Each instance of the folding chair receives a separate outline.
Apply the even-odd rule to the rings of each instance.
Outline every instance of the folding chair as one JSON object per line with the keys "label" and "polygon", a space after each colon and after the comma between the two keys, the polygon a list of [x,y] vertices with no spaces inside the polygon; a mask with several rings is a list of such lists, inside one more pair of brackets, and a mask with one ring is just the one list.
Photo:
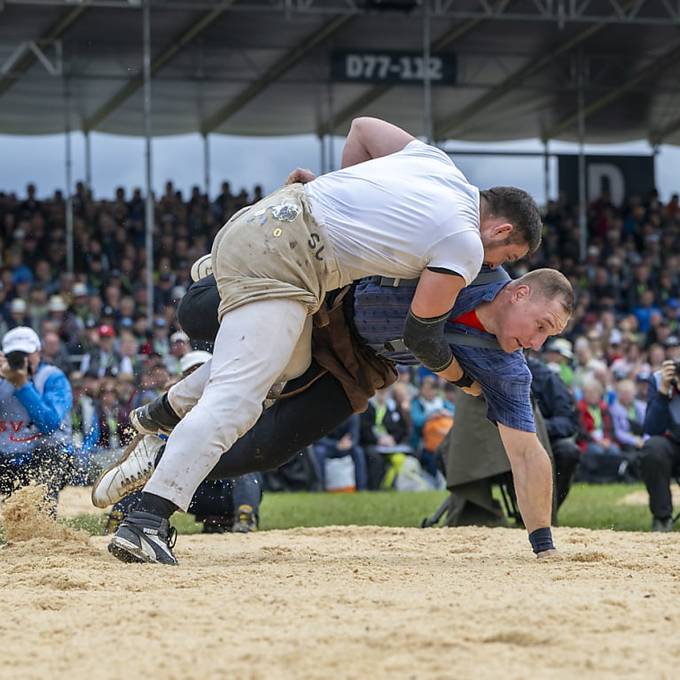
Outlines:
{"label": "folding chair", "polygon": [[448,511],[451,498],[450,493],[433,514],[429,516],[424,518],[421,523],[421,528],[430,528],[435,526],[439,523],[441,519]]}

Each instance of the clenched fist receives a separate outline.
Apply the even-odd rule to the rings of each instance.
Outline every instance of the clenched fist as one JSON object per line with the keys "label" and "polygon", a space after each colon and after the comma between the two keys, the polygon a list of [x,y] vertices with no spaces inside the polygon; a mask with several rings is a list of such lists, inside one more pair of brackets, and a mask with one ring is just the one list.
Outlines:
{"label": "clenched fist", "polygon": [[317,177],[310,170],[302,168],[297,168],[288,175],[288,177],[286,181],[286,185],[297,183],[306,183],[312,181]]}

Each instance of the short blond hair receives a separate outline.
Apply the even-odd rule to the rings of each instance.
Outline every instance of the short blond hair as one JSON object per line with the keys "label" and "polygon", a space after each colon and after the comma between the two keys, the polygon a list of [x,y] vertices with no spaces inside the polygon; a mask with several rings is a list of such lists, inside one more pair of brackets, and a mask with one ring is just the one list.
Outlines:
{"label": "short blond hair", "polygon": [[574,301],[574,294],[572,285],[566,277],[560,272],[554,269],[548,268],[541,268],[529,272],[513,281],[513,285],[526,285],[535,290],[536,290],[548,300],[559,298],[565,311],[570,315],[573,313]]}

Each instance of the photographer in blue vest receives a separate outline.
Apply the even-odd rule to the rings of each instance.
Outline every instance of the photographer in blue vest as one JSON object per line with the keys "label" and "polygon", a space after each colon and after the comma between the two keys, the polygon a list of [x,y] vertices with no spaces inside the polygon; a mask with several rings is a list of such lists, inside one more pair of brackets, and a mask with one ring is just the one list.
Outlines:
{"label": "photographer in blue vest", "polygon": [[2,353],[0,357],[0,494],[6,495],[30,483],[45,484],[49,501],[54,512],[59,491],[65,484],[72,470],[72,452],[70,410],[72,406],[72,394],[70,385],[64,373],[56,367],[41,361],[41,341],[32,327],[18,326],[5,334],[2,340]]}

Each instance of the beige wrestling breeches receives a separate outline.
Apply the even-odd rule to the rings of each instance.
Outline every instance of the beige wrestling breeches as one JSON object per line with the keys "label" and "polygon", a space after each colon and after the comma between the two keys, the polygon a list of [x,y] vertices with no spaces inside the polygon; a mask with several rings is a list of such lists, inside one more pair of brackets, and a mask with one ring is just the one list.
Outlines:
{"label": "beige wrestling breeches", "polygon": [[339,287],[340,271],[324,227],[314,221],[302,185],[291,185],[278,191],[239,213],[224,226],[215,239],[212,252],[213,269],[221,299],[219,310],[220,325],[211,360],[171,389],[168,396],[170,404],[182,419],[169,437],[164,455],[144,490],[170,500],[185,511],[198,487],[223,454],[227,456],[233,443],[253,426],[261,413],[263,401],[274,382],[300,375],[307,367],[311,358],[311,316],[320,307],[327,292]]}

